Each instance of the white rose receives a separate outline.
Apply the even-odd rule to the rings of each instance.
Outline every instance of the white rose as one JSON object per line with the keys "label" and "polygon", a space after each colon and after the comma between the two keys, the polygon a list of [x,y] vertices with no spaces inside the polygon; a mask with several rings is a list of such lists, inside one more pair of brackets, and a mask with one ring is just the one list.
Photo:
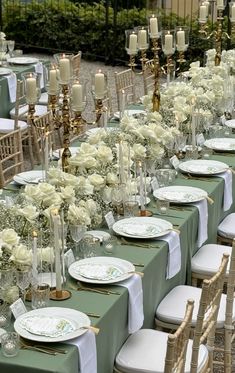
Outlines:
{"label": "white rose", "polygon": [[75,199],[75,192],[73,187],[71,186],[66,186],[65,188],[61,187],[61,195],[62,199],[69,203],[73,203]]}
{"label": "white rose", "polygon": [[117,184],[119,180],[118,181],[118,176],[116,174],[109,172],[106,177],[106,183],[110,185],[115,184]]}
{"label": "white rose", "polygon": [[38,202],[40,202],[42,198],[42,195],[38,187],[38,185],[26,185],[24,190],[24,194],[27,200]]}
{"label": "white rose", "polygon": [[4,292],[4,301],[9,304],[11,304],[15,302],[19,297],[19,290],[18,286],[14,285],[7,289],[8,290]]}
{"label": "white rose", "polygon": [[113,157],[112,150],[108,147],[104,145],[100,145],[102,146],[99,146],[97,154],[97,158],[103,163],[110,163],[113,159]]}
{"label": "white rose", "polygon": [[112,188],[106,186],[103,190],[102,197],[103,200],[105,204],[109,204],[111,202]]}
{"label": "white rose", "polygon": [[19,215],[25,217],[25,219],[31,223],[34,223],[35,219],[39,216],[39,212],[38,212],[36,207],[32,205],[28,205],[18,211]]}
{"label": "white rose", "polygon": [[14,246],[17,245],[20,239],[20,238],[17,234],[14,229],[8,228],[10,229],[5,229],[1,232],[0,233],[0,243],[1,247],[7,247],[5,248],[10,249]]}
{"label": "white rose", "polygon": [[85,204],[85,206],[89,212],[90,214],[90,216],[92,216],[96,214],[97,210],[97,206],[96,202],[92,199],[88,199]]}
{"label": "white rose", "polygon": [[97,153],[97,151],[96,146],[92,145],[88,144],[90,143],[83,142],[80,147],[79,152],[80,155],[86,156],[95,157]]}
{"label": "white rose", "polygon": [[75,176],[71,174],[67,173],[63,173],[63,184],[61,185],[68,186],[77,186],[78,182],[78,178]]}
{"label": "white rose", "polygon": [[84,207],[77,207],[77,206],[73,204],[69,206],[68,213],[68,222],[74,225],[78,225],[79,224],[87,226],[91,224],[91,220],[89,215],[87,211]]}
{"label": "white rose", "polygon": [[94,186],[94,189],[98,191],[99,190],[103,188],[105,184],[105,181],[103,177],[97,174],[93,174],[88,177],[89,182]]}
{"label": "white rose", "polygon": [[88,143],[92,145],[100,144],[107,136],[107,132],[104,128],[100,128],[98,131],[93,134],[90,135],[88,139]]}
{"label": "white rose", "polygon": [[48,183],[41,183],[38,185],[38,189],[40,193],[41,193],[43,197],[53,196],[55,192],[55,186],[52,185]]}
{"label": "white rose", "polygon": [[82,154],[78,154],[76,157],[72,157],[69,161],[70,164],[81,168],[88,168],[86,169],[94,168],[97,166],[97,162],[95,158],[89,155]]}
{"label": "white rose", "polygon": [[28,250],[26,246],[22,244],[20,244],[13,249],[12,254],[10,258],[10,260],[14,262],[16,265],[20,265],[29,266],[32,264],[32,252],[29,250]]}
{"label": "white rose", "polygon": [[146,150],[144,146],[140,144],[134,144],[133,147],[134,154],[134,158],[138,159],[142,159],[145,158],[146,154]]}
{"label": "white rose", "polygon": [[44,206],[48,207],[52,205],[55,206],[60,207],[61,203],[62,203],[62,199],[60,195],[58,195],[60,194],[55,192],[53,193],[55,194],[46,196],[43,198],[43,202]]}

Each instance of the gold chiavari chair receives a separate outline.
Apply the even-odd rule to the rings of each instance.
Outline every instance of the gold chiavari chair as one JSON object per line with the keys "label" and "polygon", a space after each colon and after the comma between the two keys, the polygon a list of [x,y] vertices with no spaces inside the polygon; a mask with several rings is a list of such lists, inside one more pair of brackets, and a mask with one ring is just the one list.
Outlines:
{"label": "gold chiavari chair", "polygon": [[[177,330],[174,334],[170,334],[155,330],[147,329],[142,329],[130,336],[121,349],[116,358],[116,365],[113,372],[127,372],[131,373],[137,372],[158,372],[171,373],[184,372],[188,342],[189,342],[190,330],[194,303],[191,299],[187,301],[185,315],[183,321]],[[153,356],[149,354],[149,347],[154,352]]]}
{"label": "gold chiavari chair", "polygon": [[22,147],[21,134],[21,130],[17,130],[13,131],[0,137],[0,188],[2,188],[8,183],[13,180],[13,177],[24,170],[24,163]]}
{"label": "gold chiavari chair", "polygon": [[172,289],[162,300],[156,310],[156,319],[155,319],[157,328],[177,329],[183,319],[183,311],[182,302],[183,302],[190,297],[195,300],[195,305],[192,320],[192,328],[194,334],[193,343],[193,349],[191,367],[190,373],[195,373],[199,371],[201,357],[199,351],[199,346],[202,344],[206,344],[208,357],[208,366],[205,371],[213,372],[213,358],[214,344],[216,328],[220,327],[222,328],[224,324],[226,299],[225,300],[222,294],[226,271],[229,258],[229,254],[223,254],[221,265],[216,273],[209,279],[203,280],[202,287],[201,289],[192,286],[180,285]]}
{"label": "gold chiavari chair", "polygon": [[191,262],[192,270],[192,284],[197,286],[199,281],[203,278],[208,278],[217,271],[223,252],[227,251],[230,256],[230,263],[225,277],[226,289],[226,297],[225,320],[223,328],[217,331],[224,336],[224,346],[220,348],[216,346],[215,349],[223,359],[218,359],[214,360],[214,365],[220,366],[223,365],[225,373],[231,373],[232,369],[232,343],[235,337],[234,328],[235,317],[234,313],[234,297],[235,275],[235,238],[233,241],[232,247],[215,244],[210,244],[202,246],[193,257]]}
{"label": "gold chiavari chair", "polygon": [[136,98],[135,91],[134,74],[132,70],[128,69],[121,72],[115,72],[115,76],[114,74],[115,80],[116,93],[117,97],[118,109],[120,111],[122,110],[121,103],[121,97],[123,90],[128,98],[128,104],[135,103]]}
{"label": "gold chiavari chair", "polygon": [[41,164],[43,161],[42,157],[43,157],[45,142],[45,136],[49,137],[48,138],[48,148],[52,150],[54,146],[54,133],[53,128],[52,117],[51,112],[47,112],[47,113],[34,119],[34,122],[32,128],[32,135],[34,150],[37,153],[36,156],[40,161]]}
{"label": "gold chiavari chair", "polygon": [[154,86],[154,74],[152,69],[153,61],[154,60],[148,60],[145,64],[142,71],[143,75],[143,76],[144,94],[146,95],[151,92],[153,92]]}

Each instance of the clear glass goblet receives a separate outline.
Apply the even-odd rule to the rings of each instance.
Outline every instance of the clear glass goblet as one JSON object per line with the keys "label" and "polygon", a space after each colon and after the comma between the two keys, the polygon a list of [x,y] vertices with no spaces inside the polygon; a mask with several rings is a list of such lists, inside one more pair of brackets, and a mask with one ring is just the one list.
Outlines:
{"label": "clear glass goblet", "polygon": [[15,46],[15,41],[13,40],[8,40],[7,43],[9,53],[10,57],[13,57],[13,53]]}
{"label": "clear glass goblet", "polygon": [[75,243],[75,258],[78,259],[79,259],[79,244],[80,242],[83,238],[85,234],[87,229],[86,226],[82,225],[76,225],[70,224],[69,227],[70,234],[72,239]]}
{"label": "clear glass goblet", "polygon": [[20,290],[21,290],[22,296],[23,301],[25,302],[26,290],[29,286],[31,282],[31,280],[32,274],[31,269],[24,269],[22,270],[18,270],[16,273],[16,283]]}

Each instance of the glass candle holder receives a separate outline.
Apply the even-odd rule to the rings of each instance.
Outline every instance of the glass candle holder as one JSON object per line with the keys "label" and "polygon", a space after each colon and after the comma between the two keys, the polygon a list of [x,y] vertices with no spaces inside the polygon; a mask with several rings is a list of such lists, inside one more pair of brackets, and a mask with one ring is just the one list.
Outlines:
{"label": "glass candle holder", "polygon": [[125,31],[125,48],[127,52],[127,54],[132,56],[137,54],[138,48],[137,49],[138,35],[137,30],[131,29]]}
{"label": "glass candle holder", "polygon": [[54,64],[50,66],[50,67],[48,70],[48,81],[46,85],[47,90],[49,95],[57,95],[59,91],[59,71],[58,67]]}
{"label": "glass candle holder", "polygon": [[58,67],[58,75],[59,83],[62,84],[69,84],[73,76],[73,64],[72,60],[74,56],[74,54],[68,53],[59,53],[53,55],[54,58]]}
{"label": "glass candle holder", "polygon": [[41,79],[41,74],[34,72],[25,72],[27,73],[22,73],[23,82],[24,86],[24,90],[26,98],[26,103],[30,105],[32,104],[33,105],[37,103],[40,97],[41,93],[40,81]]}
{"label": "glass candle holder", "polygon": [[180,26],[176,27],[176,47],[177,51],[182,52],[186,51],[188,47],[189,43],[189,28],[186,26]]}
{"label": "glass candle holder", "polygon": [[103,71],[99,69],[93,76],[92,74],[92,93],[95,99],[100,100],[104,99],[106,97],[107,93],[107,74],[103,72]]}
{"label": "glass candle holder", "polygon": [[157,15],[153,14],[151,14],[148,18],[149,35],[151,39],[155,39],[160,37],[161,33],[160,32],[161,27],[160,23],[160,19]]}
{"label": "glass candle holder", "polygon": [[86,105],[87,100],[86,91],[86,87],[87,81],[85,82],[81,82],[80,80],[76,79],[74,80],[73,80],[71,88],[71,107],[73,111],[80,111],[80,112],[84,110]]}
{"label": "glass candle holder", "polygon": [[137,31],[137,44],[138,50],[143,51],[143,50],[147,50],[149,46],[149,37],[148,26],[141,26],[137,27],[133,30]]}
{"label": "glass candle holder", "polygon": [[17,333],[15,332],[12,332],[8,333],[4,333],[1,337],[1,346],[2,354],[6,357],[13,357],[17,355],[19,351],[19,337]]}
{"label": "glass candle holder", "polygon": [[175,30],[163,30],[161,35],[162,45],[162,49],[164,53],[166,56],[170,56],[170,55],[174,54],[175,50]]}

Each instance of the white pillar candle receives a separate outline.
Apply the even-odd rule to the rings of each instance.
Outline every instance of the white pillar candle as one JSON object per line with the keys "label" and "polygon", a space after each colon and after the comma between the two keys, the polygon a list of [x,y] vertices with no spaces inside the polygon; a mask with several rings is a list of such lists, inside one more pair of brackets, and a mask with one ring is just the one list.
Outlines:
{"label": "white pillar candle", "polygon": [[26,98],[29,103],[36,103],[37,99],[36,79],[37,78],[31,77],[30,77],[26,79]]}
{"label": "white pillar candle", "polygon": [[72,87],[72,100],[73,108],[77,110],[81,111],[83,106],[83,88],[81,84],[77,83],[74,83]]}
{"label": "white pillar candle", "polygon": [[219,8],[223,8],[224,6],[224,0],[217,0],[217,7]]}
{"label": "white pillar candle", "polygon": [[137,50],[137,35],[134,33],[133,33],[129,35],[129,54],[132,55],[136,54]]}
{"label": "white pillar candle", "polygon": [[164,53],[167,55],[169,55],[173,53],[173,35],[169,34],[166,34],[165,37],[165,46]]}
{"label": "white pillar candle", "polygon": [[158,21],[157,17],[153,16],[150,19],[150,25],[149,23],[150,29],[150,34],[152,38],[156,38],[158,35]]}
{"label": "white pillar candle", "polygon": [[55,259],[55,263],[56,281],[56,291],[60,292],[62,290],[61,271],[61,257],[60,242],[59,238],[60,224],[60,217],[57,212],[57,214],[56,214],[52,216],[53,220],[54,234],[54,241]]}
{"label": "white pillar candle", "polygon": [[103,74],[100,69],[99,72],[95,74],[95,92],[96,98],[100,99],[104,98],[105,82],[104,74]]}
{"label": "white pillar candle", "polygon": [[147,49],[147,31],[144,29],[142,29],[138,31],[138,45],[139,49]]}
{"label": "white pillar candle", "polygon": [[184,30],[181,30],[177,31],[177,49],[180,51],[184,51],[185,49],[185,32]]}
{"label": "white pillar candle", "polygon": [[232,4],[231,11],[231,18],[234,22],[235,18],[235,2],[233,6]]}
{"label": "white pillar candle", "polygon": [[56,93],[58,89],[57,73],[56,69],[51,69],[49,72],[49,94],[56,94]]}
{"label": "white pillar candle", "polygon": [[70,60],[67,58],[63,57],[62,59],[61,57],[59,64],[60,80],[64,83],[68,83],[70,79],[71,75],[70,72]]}
{"label": "white pillar candle", "polygon": [[200,12],[199,17],[201,21],[206,21],[207,15],[207,6],[205,5],[201,5],[200,8]]}

